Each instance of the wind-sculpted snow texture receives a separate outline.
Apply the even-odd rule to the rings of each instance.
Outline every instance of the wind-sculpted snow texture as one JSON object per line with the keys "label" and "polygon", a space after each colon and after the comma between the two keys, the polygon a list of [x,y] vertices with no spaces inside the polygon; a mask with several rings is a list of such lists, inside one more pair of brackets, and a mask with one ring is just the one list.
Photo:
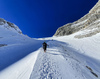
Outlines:
{"label": "wind-sculpted snow texture", "polygon": [[72,79],[97,79],[86,67],[88,64],[88,62],[93,63],[91,64],[95,64],[98,62],[95,60],[92,61],[96,61],[96,63],[92,62],[91,62],[91,58],[89,58],[80,54],[78,54],[78,52],[68,47],[68,45],[62,42],[52,41],[48,43],[50,46],[45,54],[41,48],[36,62],[31,75],[30,78],[31,79],[67,79],[65,78]]}

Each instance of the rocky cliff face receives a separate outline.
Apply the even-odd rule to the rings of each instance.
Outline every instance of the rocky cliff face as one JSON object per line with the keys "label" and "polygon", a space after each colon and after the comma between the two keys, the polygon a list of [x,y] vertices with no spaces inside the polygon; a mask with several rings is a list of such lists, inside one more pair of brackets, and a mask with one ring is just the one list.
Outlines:
{"label": "rocky cliff face", "polygon": [[19,27],[14,24],[5,20],[1,18],[0,19],[0,27],[4,27],[9,30],[18,32],[18,33],[22,34],[22,31],[18,28]]}
{"label": "rocky cliff face", "polygon": [[89,11],[90,12],[78,20],[72,23],[69,23],[59,28],[58,29],[54,35],[55,36],[60,36],[69,35],[79,31],[80,31],[84,32],[80,34],[75,36],[77,38],[81,38],[91,36],[95,34],[100,32],[100,0],[99,0],[95,6]]}

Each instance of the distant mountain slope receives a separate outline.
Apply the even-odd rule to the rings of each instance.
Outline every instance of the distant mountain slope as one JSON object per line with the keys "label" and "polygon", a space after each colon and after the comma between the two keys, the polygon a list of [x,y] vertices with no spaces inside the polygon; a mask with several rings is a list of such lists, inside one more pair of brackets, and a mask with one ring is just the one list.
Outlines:
{"label": "distant mountain slope", "polygon": [[14,32],[18,32],[18,33],[22,34],[22,32],[19,28],[19,27],[12,23],[5,20],[1,18],[0,19],[0,29],[1,27],[9,30]]}
{"label": "distant mountain slope", "polygon": [[[0,79],[28,79],[28,77],[29,77],[34,64],[35,63],[36,55],[39,55],[35,53],[31,54],[31,53],[35,51],[40,47],[41,47],[41,45],[42,41],[39,41],[33,38],[31,38],[23,34],[22,33],[22,32],[15,24],[8,22],[5,20],[1,18],[0,19]],[[28,55],[30,54],[29,58],[24,59],[26,60],[24,63],[22,59]],[[22,78],[24,72],[25,72],[27,71],[26,75],[25,73],[24,76],[26,78]],[[17,62],[21,60],[22,60],[21,62]]]}
{"label": "distant mountain slope", "polygon": [[[69,35],[79,31],[83,31],[81,34],[80,36],[80,34],[75,36],[76,38],[80,38],[87,37],[91,36],[100,32],[100,0],[99,0],[95,6],[90,10],[88,14],[87,14],[78,20],[72,23],[69,23],[59,28],[58,29],[54,35],[55,36],[60,36]],[[86,32],[87,30],[87,34]]]}

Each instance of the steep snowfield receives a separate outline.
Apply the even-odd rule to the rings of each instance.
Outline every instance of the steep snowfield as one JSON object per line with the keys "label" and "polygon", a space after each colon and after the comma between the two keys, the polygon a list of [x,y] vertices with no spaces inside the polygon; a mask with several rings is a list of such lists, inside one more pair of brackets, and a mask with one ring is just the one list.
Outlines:
{"label": "steep snowfield", "polygon": [[34,53],[36,52],[32,53],[32,52],[38,50],[39,48],[40,46],[41,48],[42,41],[39,41],[35,39],[29,38],[29,37],[22,34],[19,34],[18,32],[11,28],[12,29],[8,29],[2,26],[0,26],[0,79],[25,79],[25,78],[28,79],[30,76],[31,71],[34,65],[38,53]]}
{"label": "steep snowfield", "polygon": [[[93,67],[88,63],[95,64],[93,65],[99,64],[95,67],[99,69],[99,67],[100,63],[97,60],[89,58],[89,57],[79,54],[78,51],[76,51],[70,48],[71,47],[66,47],[69,46],[65,43],[57,41],[51,41],[47,43],[51,46],[47,49],[49,50],[45,53],[44,54],[41,48],[41,52],[40,50],[36,63],[33,69],[32,73],[30,77],[30,79],[67,79],[65,78],[70,79],[98,79],[92,74],[91,74],[90,70],[86,68],[86,66]],[[97,71],[95,71],[93,72],[99,73],[98,69]]]}
{"label": "steep snowfield", "polygon": [[4,70],[0,72],[0,79],[29,79],[31,73],[35,63],[38,53],[39,52],[35,52],[33,53],[32,53],[27,56],[16,63],[15,63]]}
{"label": "steep snowfield", "polygon": [[[74,38],[75,35],[78,35],[83,33],[83,31],[79,31],[81,32],[78,32],[74,34],[68,36],[58,37],[54,37],[55,40],[57,40],[65,42],[71,46],[71,47],[75,49],[81,53],[82,53],[89,56],[94,58],[100,60],[100,33],[97,34],[91,37],[81,38],[83,39]],[[86,31],[85,33],[87,33]]]}
{"label": "steep snowfield", "polygon": [[[50,41],[47,43],[51,46],[47,49],[49,50],[45,53],[44,54],[42,48],[41,51],[40,51],[35,65],[33,69],[32,73],[30,77],[30,79],[67,79],[65,78],[70,79],[97,79],[96,75],[97,76],[99,77],[100,73],[100,61],[93,58],[92,58],[80,53],[81,52],[74,49],[67,44],[67,43],[59,41],[57,41],[53,40],[55,41]],[[92,74],[94,73],[95,75]]]}
{"label": "steep snowfield", "polygon": [[[8,30],[3,27],[0,27],[0,79],[100,79],[100,52],[99,54],[100,48],[100,33],[97,34],[91,37],[90,37],[79,39],[73,37],[81,32],[68,36],[58,37],[54,37],[37,39],[33,39],[26,36],[22,34],[16,33],[18,32]],[[45,39],[49,46],[46,53],[43,52],[42,45],[44,39]]]}

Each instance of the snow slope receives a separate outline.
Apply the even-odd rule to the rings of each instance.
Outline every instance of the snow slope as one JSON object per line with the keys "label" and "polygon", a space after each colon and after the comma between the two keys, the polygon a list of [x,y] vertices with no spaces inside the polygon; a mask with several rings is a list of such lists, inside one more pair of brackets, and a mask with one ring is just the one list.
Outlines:
{"label": "snow slope", "polygon": [[93,72],[94,73],[100,75],[100,66],[99,68],[100,64],[100,61],[97,60],[92,58],[79,53],[79,52],[67,46],[69,45],[63,42],[57,41],[51,41],[47,43],[51,46],[48,49],[48,50],[45,54],[41,48],[40,50],[42,51],[40,51],[35,65],[33,69],[32,73],[30,77],[30,79],[67,79],[65,78],[70,79],[97,79],[97,77],[95,77],[87,67],[87,66],[91,68]]}
{"label": "snow slope", "polygon": [[[100,79],[100,52],[99,54],[100,48],[100,33],[97,34],[91,37],[84,38],[80,39],[74,38],[75,35],[80,34],[82,33],[80,32],[67,36],[59,37],[53,37],[36,39],[30,38],[29,37],[22,34],[17,33],[19,32],[9,30],[4,27],[0,27],[0,79]],[[46,53],[44,53],[42,48],[42,44],[44,40],[48,43],[49,46]]]}
{"label": "snow slope", "polygon": [[[68,36],[58,37],[54,37],[55,40],[57,40],[65,42],[71,46],[71,47],[75,49],[81,53],[82,53],[89,56],[94,58],[100,60],[100,33],[99,33],[95,35],[90,37],[86,37],[81,39],[74,38],[75,35],[78,35],[83,33],[83,31],[79,31],[81,32],[78,32],[74,34]],[[85,33],[87,33],[86,30]]]}
{"label": "snow slope", "polygon": [[[41,48],[42,41],[39,41],[35,39],[33,39],[29,37],[22,34],[20,34],[15,30],[13,28],[7,29],[6,27],[2,26],[0,26],[0,79],[24,79],[25,76],[26,78],[27,79],[28,79],[30,75],[32,69],[34,65],[38,53],[34,53],[36,52],[32,53],[32,52],[38,50],[39,48],[40,46]],[[26,73],[26,74],[23,73],[27,72]],[[22,72],[22,76],[21,74]]]}

